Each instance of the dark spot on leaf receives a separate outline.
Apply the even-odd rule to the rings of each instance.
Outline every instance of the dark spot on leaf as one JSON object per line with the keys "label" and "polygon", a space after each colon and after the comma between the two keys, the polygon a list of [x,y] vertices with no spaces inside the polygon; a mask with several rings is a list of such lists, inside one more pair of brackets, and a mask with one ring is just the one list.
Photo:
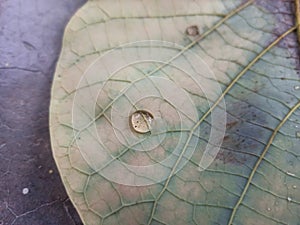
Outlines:
{"label": "dark spot on leaf", "polygon": [[228,141],[230,137],[228,136],[230,135],[226,135],[223,140],[226,141]]}
{"label": "dark spot on leaf", "polygon": [[221,160],[225,164],[231,163],[232,164],[244,164],[244,163],[246,160],[246,156],[238,157],[237,157],[236,153],[229,151],[223,150],[222,152],[221,150],[217,156],[217,159]]}
{"label": "dark spot on leaf", "polygon": [[233,122],[228,122],[226,125],[227,130],[228,129],[232,129],[231,128],[238,124],[238,121],[231,121]]}
{"label": "dark spot on leaf", "polygon": [[199,29],[197,25],[193,25],[188,27],[187,26],[186,33],[187,35],[191,36],[195,36],[199,35]]}

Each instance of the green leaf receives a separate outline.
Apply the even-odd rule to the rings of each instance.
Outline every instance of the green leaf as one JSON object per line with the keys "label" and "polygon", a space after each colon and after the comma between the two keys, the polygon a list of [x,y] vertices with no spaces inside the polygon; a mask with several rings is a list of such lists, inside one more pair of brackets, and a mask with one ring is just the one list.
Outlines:
{"label": "green leaf", "polygon": [[50,111],[50,128],[53,153],[66,189],[85,225],[120,224],[270,224],[300,224],[300,106],[299,45],[297,41],[297,22],[300,17],[295,15],[296,1],[284,1],[190,0],[138,1],[130,0],[118,1],[90,0],[76,13],[66,27],[61,55],[58,62],[53,83]]}

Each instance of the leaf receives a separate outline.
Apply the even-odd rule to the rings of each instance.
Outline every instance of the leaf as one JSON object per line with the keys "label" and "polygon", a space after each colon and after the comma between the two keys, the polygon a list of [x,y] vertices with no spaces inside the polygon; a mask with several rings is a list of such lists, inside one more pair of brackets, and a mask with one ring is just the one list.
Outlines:
{"label": "leaf", "polygon": [[295,1],[191,1],[136,1],[132,0],[116,1],[94,0],[86,3],[72,18],[65,31],[62,52],[58,62],[53,84],[50,111],[50,126],[53,154],[69,196],[86,225],[104,224],[300,224],[300,126],[299,117],[300,113],[299,50],[294,19]]}

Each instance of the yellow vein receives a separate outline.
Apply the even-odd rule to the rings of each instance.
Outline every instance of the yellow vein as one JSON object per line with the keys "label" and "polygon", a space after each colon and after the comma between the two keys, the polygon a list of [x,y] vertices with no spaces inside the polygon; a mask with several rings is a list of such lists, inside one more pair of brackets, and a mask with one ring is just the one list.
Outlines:
{"label": "yellow vein", "polygon": [[234,216],[236,215],[237,210],[239,206],[242,202],[245,196],[247,191],[249,188],[253,178],[260,164],[264,158],[267,152],[276,136],[276,135],[280,129],[289,118],[300,106],[300,100],[289,112],[283,119],[275,129],[270,138],[261,155],[255,165],[249,177],[245,187],[238,201],[234,207],[228,223],[230,225],[233,223]]}
{"label": "yellow vein", "polygon": [[[223,98],[224,96],[238,79],[260,58],[263,54],[259,54],[260,57],[256,57],[232,82],[230,86],[224,91],[228,90],[225,94],[223,93],[213,106],[206,113],[197,123],[191,130],[188,138],[178,159],[174,165],[168,178],[162,190],[159,194],[153,205],[149,221],[148,220],[148,225],[151,224],[152,220],[153,220],[157,205],[158,201],[161,197],[166,189],[170,181],[172,176],[176,170],[177,166],[181,160],[188,145],[193,135],[192,135],[194,131],[203,121],[210,113],[219,103]],[[203,37],[203,35],[206,36],[223,24],[223,23],[231,17],[237,14],[237,13],[245,8],[254,2],[253,0],[250,0],[240,6],[234,10],[230,12],[230,13],[211,28],[211,29],[207,31],[196,39],[190,44],[188,45],[180,52],[174,57],[170,59],[167,63],[168,64],[173,60],[180,56],[181,54],[199,42]],[[154,73],[164,67],[166,65],[162,65],[155,70],[150,73],[149,75],[153,74]]]}
{"label": "yellow vein", "polygon": [[[181,50],[178,54],[173,57],[166,63],[147,74],[147,76],[150,76],[167,65],[186,51],[190,48],[194,46],[196,43],[202,39],[207,36],[220,26],[227,20],[243,9],[245,8],[254,2],[254,0],[250,0],[233,10],[211,28],[196,39],[188,45]],[[70,146],[74,143],[76,139],[80,134],[81,132],[91,126],[96,120],[100,118],[103,114],[113,103],[111,101],[99,115],[80,130],[78,132],[74,137],[69,145]],[[117,96],[116,99],[117,99],[124,94],[129,87],[128,87]]]}
{"label": "yellow vein", "polygon": [[259,54],[242,70],[231,82],[223,92],[222,94],[214,104],[206,113],[203,117],[207,117],[214,108],[221,102],[224,97],[234,85],[250,68],[260,59],[261,59],[264,54],[265,54],[272,48],[276,45],[285,37],[292,32],[298,27],[295,26],[291,28],[290,29],[280,36],[266,48]]}
{"label": "yellow vein", "polygon": [[282,39],[292,32],[298,27],[294,26],[280,36],[266,48],[259,54],[241,71],[232,81],[224,91],[222,94],[209,110],[204,114],[193,128],[187,141],[179,158],[175,164],[172,170],[170,175],[166,181],[166,183],[164,187],[158,196],[157,199],[154,204],[149,222],[147,223],[150,224],[155,212],[156,204],[157,206],[157,201],[159,200],[163,193],[166,189],[169,183],[173,173],[175,172],[177,166],[180,161],[182,156],[183,156],[185,150],[184,150],[188,144],[191,138],[193,131],[198,127],[217,105],[221,102],[224,97],[230,90],[234,85],[251,67],[265,54],[273,47],[279,43]]}
{"label": "yellow vein", "polygon": [[233,16],[237,14],[237,13],[245,8],[254,2],[254,0],[250,0],[245,3],[241,5],[237,8],[233,10],[229,13],[222,19],[212,27],[197,38],[189,44],[183,48],[180,52],[169,60],[164,64],[158,67],[154,70],[148,74],[149,76],[155,73],[164,67],[168,65],[173,61],[180,56],[189,49],[193,47],[195,45],[201,40],[205,37],[212,33],[214,31],[219,27],[226,21]]}
{"label": "yellow vein", "polygon": [[295,10],[296,26],[298,27],[297,32],[298,42],[300,45],[300,0],[295,0]]}

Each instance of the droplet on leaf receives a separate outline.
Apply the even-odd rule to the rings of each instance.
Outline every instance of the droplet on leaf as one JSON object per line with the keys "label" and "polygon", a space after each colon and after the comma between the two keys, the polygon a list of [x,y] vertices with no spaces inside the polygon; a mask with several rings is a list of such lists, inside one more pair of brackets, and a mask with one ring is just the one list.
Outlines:
{"label": "droplet on leaf", "polygon": [[135,132],[143,134],[146,133],[150,132],[151,128],[151,124],[153,120],[153,115],[150,113],[146,111],[142,110],[139,110],[135,112],[130,116],[130,125]]}

